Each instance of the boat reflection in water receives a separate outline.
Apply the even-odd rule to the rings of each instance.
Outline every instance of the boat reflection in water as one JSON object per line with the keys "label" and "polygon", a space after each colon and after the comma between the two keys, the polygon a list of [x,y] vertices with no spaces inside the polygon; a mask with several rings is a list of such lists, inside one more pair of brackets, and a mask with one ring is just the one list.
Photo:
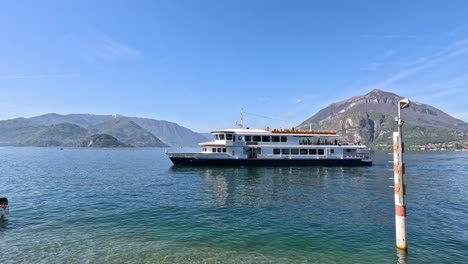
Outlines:
{"label": "boat reflection in water", "polygon": [[[205,230],[210,230],[209,240],[221,244],[228,240],[229,247],[242,245],[261,250],[269,248],[273,251],[325,252],[333,259],[334,254],[355,254],[355,248],[366,248],[374,250],[373,245],[384,245],[388,239],[393,240],[393,215],[391,199],[388,199],[388,178],[375,172],[380,169],[380,165],[371,167],[209,167],[173,166],[169,168],[169,174],[178,182],[185,182],[183,187],[197,193],[196,197],[191,197],[189,201],[190,206],[202,208],[203,212],[195,215],[193,221]],[[393,253],[390,247],[389,252]]]}
{"label": "boat reflection in water", "polygon": [[[369,188],[366,184],[359,180],[369,175],[368,167],[356,167],[352,168],[340,167],[196,167],[174,166],[169,169],[178,175],[196,176],[201,182],[201,187],[209,191],[216,206],[245,206],[258,207],[283,205],[291,203],[295,206],[305,203],[309,206],[314,204],[323,208],[327,202],[350,199],[343,197],[350,192],[346,191],[339,193],[327,192],[327,189],[334,189],[337,185],[337,181],[342,183],[351,180],[347,177],[357,177],[350,189],[357,188]],[[366,198],[359,203],[351,206],[361,207],[366,205]]]}

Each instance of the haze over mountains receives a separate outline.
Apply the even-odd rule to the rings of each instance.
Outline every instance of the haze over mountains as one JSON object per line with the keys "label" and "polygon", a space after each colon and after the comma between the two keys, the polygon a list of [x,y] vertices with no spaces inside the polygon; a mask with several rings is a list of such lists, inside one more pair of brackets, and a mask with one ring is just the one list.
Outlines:
{"label": "haze over mountains", "polygon": [[[397,107],[398,103],[403,97],[396,94],[375,89],[367,94],[360,96],[356,96],[340,102],[334,103],[323,109],[313,116],[307,119],[297,127],[301,129],[324,129],[337,130],[344,140],[351,141],[360,141],[374,147],[387,147],[391,145],[392,132],[397,130],[395,119],[397,115]],[[405,143],[409,146],[424,148],[427,144],[438,144],[455,142],[468,142],[468,123],[462,121],[451,116],[436,108],[426,104],[411,101],[410,107],[402,110],[401,115],[405,123],[403,127]]]}
{"label": "haze over mountains", "polygon": [[[61,115],[52,113],[30,118],[19,118],[0,121],[0,145],[21,146],[83,146],[83,142],[89,137],[96,134],[113,136],[119,143],[114,142],[108,138],[102,142],[112,142],[113,146],[117,145],[122,146],[145,147],[164,147],[169,146],[180,147],[196,146],[200,142],[208,140],[203,136],[191,130],[171,122],[144,118],[137,118],[112,115],[73,114],[65,115]],[[99,139],[106,138],[102,135]]]}
{"label": "haze over mountains", "polygon": [[[71,114],[66,115],[52,114],[47,114],[30,118],[19,118],[0,121],[0,145],[21,146],[48,146],[137,147],[187,147],[196,146],[200,142],[207,141],[207,133],[198,133],[172,122],[147,118],[129,117],[113,115]],[[343,101],[331,104],[300,124],[297,128],[306,129],[337,130],[343,141],[352,142],[359,141],[375,148],[388,148],[391,144],[392,132],[396,131],[396,124],[394,120],[397,114],[397,103],[404,97],[377,89],[361,96],[356,96]],[[457,148],[468,148],[468,123],[455,118],[432,106],[412,101],[409,108],[402,110],[402,114],[405,144],[411,149],[422,149],[430,147],[435,144]]]}

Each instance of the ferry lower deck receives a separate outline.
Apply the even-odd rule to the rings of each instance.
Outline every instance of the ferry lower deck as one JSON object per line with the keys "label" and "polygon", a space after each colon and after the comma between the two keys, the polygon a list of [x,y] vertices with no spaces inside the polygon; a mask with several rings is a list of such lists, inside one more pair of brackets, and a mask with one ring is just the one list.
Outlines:
{"label": "ferry lower deck", "polygon": [[369,160],[367,161],[360,159],[262,159],[258,158],[254,159],[200,159],[188,157],[170,157],[170,159],[174,165],[203,166],[372,166],[372,161]]}

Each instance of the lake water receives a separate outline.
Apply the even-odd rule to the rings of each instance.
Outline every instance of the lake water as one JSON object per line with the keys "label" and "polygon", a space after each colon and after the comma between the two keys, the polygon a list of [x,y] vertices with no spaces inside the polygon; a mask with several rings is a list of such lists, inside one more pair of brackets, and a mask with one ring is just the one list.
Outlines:
{"label": "lake water", "polygon": [[[0,196],[7,196],[10,201],[10,215],[8,221],[0,222],[0,263],[396,263],[398,259],[395,248],[394,213],[392,167],[390,155],[376,154],[375,166],[351,168],[300,167],[266,168],[175,168],[166,157],[163,149],[84,149],[30,148],[0,148]],[[468,263],[468,153],[408,153],[405,157],[407,165],[407,230],[408,246],[407,263]]]}

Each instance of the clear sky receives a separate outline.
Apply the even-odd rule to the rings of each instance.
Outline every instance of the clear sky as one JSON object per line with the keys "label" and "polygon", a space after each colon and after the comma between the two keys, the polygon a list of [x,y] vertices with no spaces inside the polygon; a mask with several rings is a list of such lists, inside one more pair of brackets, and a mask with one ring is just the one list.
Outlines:
{"label": "clear sky", "polygon": [[33,116],[51,112],[63,114],[73,113],[118,114],[168,120],[200,132],[229,127],[237,120],[242,106],[246,112],[274,119],[245,114],[245,123],[251,127],[293,127],[331,103],[366,93],[375,88],[393,92],[419,102],[430,104],[464,121],[468,121],[468,1],[374,1],[316,1],[228,0],[222,1],[92,0],[22,1],[0,0],[0,119]]}

